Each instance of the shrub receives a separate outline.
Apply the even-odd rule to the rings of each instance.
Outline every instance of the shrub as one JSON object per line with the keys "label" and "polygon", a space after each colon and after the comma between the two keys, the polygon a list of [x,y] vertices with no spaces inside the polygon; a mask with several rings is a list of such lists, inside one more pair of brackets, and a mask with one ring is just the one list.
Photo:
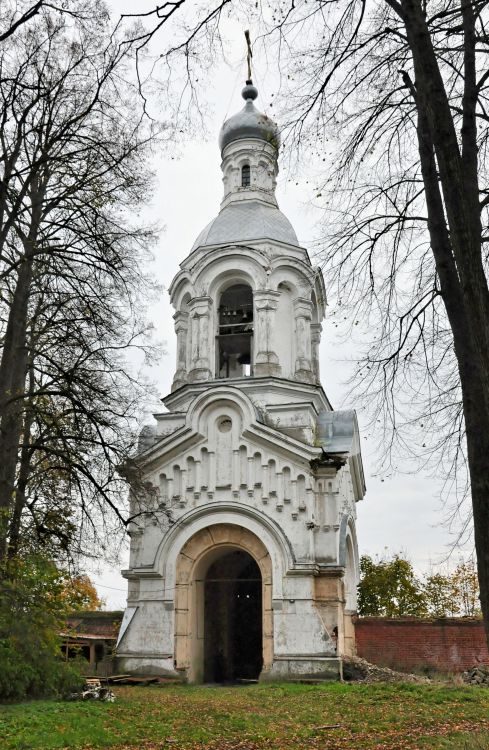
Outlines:
{"label": "shrub", "polygon": [[63,694],[77,688],[82,681],[78,670],[62,660],[59,633],[63,626],[65,614],[65,604],[63,595],[64,577],[54,564],[42,558],[31,557],[8,561],[0,570],[0,700],[16,700],[28,697],[36,697]]}

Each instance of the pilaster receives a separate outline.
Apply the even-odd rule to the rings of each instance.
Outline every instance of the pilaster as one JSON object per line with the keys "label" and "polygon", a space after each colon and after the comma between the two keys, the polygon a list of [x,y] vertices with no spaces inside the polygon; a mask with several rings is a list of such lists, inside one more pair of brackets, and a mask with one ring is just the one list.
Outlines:
{"label": "pilaster", "polygon": [[319,347],[321,339],[322,327],[321,323],[311,323],[310,329],[311,331],[311,339],[312,361],[312,369],[315,380],[318,384],[320,381],[319,354]]}
{"label": "pilaster", "polygon": [[177,311],[173,317],[175,324],[175,330],[177,338],[177,353],[176,372],[173,381],[172,390],[175,390],[186,383],[188,378],[187,365],[187,351],[188,329],[188,320],[189,316],[187,312]]}
{"label": "pilaster", "polygon": [[311,300],[304,298],[297,298],[294,303],[295,326],[296,342],[296,352],[295,375],[296,379],[307,382],[314,382],[315,377],[312,369],[311,358],[311,330],[312,304]]}
{"label": "pilaster", "polygon": [[207,296],[194,297],[189,303],[189,315],[191,322],[191,356],[190,369],[188,377],[189,382],[202,381],[209,380],[212,376],[211,365],[209,355],[211,350],[210,341],[210,318],[212,302],[211,298]]}
{"label": "pilaster", "polygon": [[253,372],[255,376],[278,376],[282,373],[278,357],[273,348],[276,312],[280,293],[272,290],[257,290],[254,295],[255,313],[255,335],[254,344],[255,348],[254,367]]}

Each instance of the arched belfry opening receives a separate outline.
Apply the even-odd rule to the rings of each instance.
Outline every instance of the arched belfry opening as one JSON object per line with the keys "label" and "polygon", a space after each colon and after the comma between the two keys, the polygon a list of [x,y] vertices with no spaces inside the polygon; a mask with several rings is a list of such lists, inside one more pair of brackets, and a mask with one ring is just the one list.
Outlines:
{"label": "arched belfry opening", "polygon": [[221,683],[258,679],[263,665],[262,626],[262,576],[258,565],[250,554],[240,549],[228,549],[208,567],[204,582],[204,681]]}
{"label": "arched belfry opening", "polygon": [[247,284],[239,283],[228,287],[221,296],[218,312],[217,357],[218,378],[228,378],[252,375],[253,314],[253,296],[252,289]]}

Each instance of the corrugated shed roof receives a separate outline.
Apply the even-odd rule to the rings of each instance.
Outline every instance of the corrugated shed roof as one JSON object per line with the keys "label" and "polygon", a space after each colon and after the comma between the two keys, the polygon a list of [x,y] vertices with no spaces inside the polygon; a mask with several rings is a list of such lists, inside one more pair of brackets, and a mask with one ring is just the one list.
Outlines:
{"label": "corrugated shed roof", "polygon": [[104,610],[99,612],[85,612],[75,613],[67,617],[66,624],[68,630],[73,631],[77,634],[84,637],[116,638],[118,633],[123,614],[119,611],[108,612]]}

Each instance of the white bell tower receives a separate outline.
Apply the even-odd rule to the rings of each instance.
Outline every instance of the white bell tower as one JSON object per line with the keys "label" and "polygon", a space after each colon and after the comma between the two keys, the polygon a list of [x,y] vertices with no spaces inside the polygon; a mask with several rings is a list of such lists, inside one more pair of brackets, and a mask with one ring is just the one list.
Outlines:
{"label": "white bell tower", "polygon": [[318,350],[325,309],[325,291],[321,272],[311,267],[307,251],[301,248],[291,224],[279,209],[275,195],[279,134],[275,123],[256,109],[253,102],[259,92],[248,83],[241,93],[246,103],[244,109],[224,123],[220,136],[224,192],[220,213],[200,234],[172,284],[170,293],[177,312],[175,316],[178,341],[178,360],[174,383],[174,390],[188,383],[227,378],[273,376],[311,384],[319,382]]}
{"label": "white bell tower", "polygon": [[354,411],[333,411],[320,382],[318,349],[327,298],[320,269],[313,268],[288,219],[280,212],[275,194],[280,139],[277,125],[254,107],[258,92],[249,80],[243,90],[244,108],[225,122],[220,134],[224,194],[219,213],[199,235],[170,286],[177,339],[177,365],[171,393],[163,399],[167,412],[155,415],[156,425],[144,430],[135,464],[146,485],[154,487],[154,507],[135,521],[131,530],[128,605],[119,638],[118,651],[122,669],[178,675],[193,682],[288,678],[310,675],[336,677],[341,671],[341,655],[353,652],[358,560],[355,526],[355,505],[365,490],[357,424]]}

